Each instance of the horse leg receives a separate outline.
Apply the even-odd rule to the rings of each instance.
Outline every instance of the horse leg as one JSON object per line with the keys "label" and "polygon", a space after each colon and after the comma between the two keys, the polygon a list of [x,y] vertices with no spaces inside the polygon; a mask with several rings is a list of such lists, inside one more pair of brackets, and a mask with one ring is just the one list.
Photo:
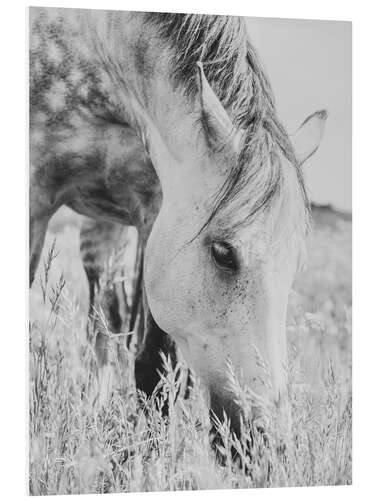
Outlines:
{"label": "horse leg", "polygon": [[135,348],[142,343],[144,332],[144,312],[142,296],[143,296],[143,269],[144,255],[143,244],[138,234],[137,243],[136,257],[134,265],[134,270],[132,284],[132,296],[130,312],[129,327],[129,332],[133,332],[131,336],[130,334],[127,339],[127,346],[130,350],[132,341],[136,338]]}
{"label": "horse leg", "polygon": [[[126,294],[116,260],[127,243],[127,229],[116,224],[84,218],[80,231],[80,251],[89,286],[89,308],[88,333],[90,337],[90,326],[93,332],[100,390],[100,398],[102,402],[106,401],[112,385],[112,372],[110,354],[111,346],[110,335],[127,331],[126,323],[128,306]],[[117,356],[118,365],[120,369],[125,360],[121,347],[117,345],[112,359]]]}
{"label": "horse leg", "polygon": [[31,287],[32,283],[33,283],[38,266],[43,248],[45,237],[50,216],[42,215],[44,216],[40,216],[30,213],[29,234],[29,286]]}

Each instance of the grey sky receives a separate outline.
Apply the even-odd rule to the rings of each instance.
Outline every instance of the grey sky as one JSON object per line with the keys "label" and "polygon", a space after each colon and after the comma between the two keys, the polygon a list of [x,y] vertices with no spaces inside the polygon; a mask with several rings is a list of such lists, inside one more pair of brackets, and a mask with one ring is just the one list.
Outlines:
{"label": "grey sky", "polygon": [[351,81],[351,24],[346,22],[248,18],[247,22],[251,39],[256,47],[270,77],[276,97],[278,109],[283,122],[290,133],[294,132],[305,118],[314,111],[325,108],[330,112],[324,137],[319,150],[305,166],[305,172],[309,191],[312,199],[322,203],[329,202],[342,209],[351,210]]}

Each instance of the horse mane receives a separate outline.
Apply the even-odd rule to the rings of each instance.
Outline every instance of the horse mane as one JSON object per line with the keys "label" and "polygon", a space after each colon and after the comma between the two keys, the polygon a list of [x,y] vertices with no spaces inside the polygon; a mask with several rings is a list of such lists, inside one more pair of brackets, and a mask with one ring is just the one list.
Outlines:
{"label": "horse mane", "polygon": [[299,203],[299,224],[306,229],[309,211],[309,206],[303,176],[292,145],[287,133],[277,116],[274,97],[268,78],[250,41],[244,19],[237,17],[225,16],[170,14],[148,13],[145,21],[156,27],[161,39],[165,41],[171,52],[171,76],[176,86],[182,86],[186,96],[192,98],[198,94],[196,71],[198,61],[202,62],[207,80],[223,105],[227,110],[235,126],[244,131],[240,150],[237,161],[232,167],[224,184],[216,197],[211,214],[202,229],[224,208],[239,213],[237,209],[245,205],[249,207],[246,215],[238,220],[237,225],[242,225],[271,206],[273,200],[285,192],[285,185],[282,164],[282,157],[289,161],[295,170],[297,179],[297,198],[294,202]]}

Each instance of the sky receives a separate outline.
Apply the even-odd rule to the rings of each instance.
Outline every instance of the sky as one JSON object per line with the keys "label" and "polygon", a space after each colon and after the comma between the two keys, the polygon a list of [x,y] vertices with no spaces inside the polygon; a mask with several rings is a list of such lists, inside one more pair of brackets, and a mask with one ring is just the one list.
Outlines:
{"label": "sky", "polygon": [[352,63],[351,34],[351,23],[335,21],[321,21],[257,18],[247,18],[248,31],[269,76],[275,95],[279,115],[289,133],[293,133],[308,115],[320,109],[327,109],[329,114],[324,135],[319,149],[311,159],[304,164],[304,171],[311,200],[320,203],[329,203],[342,210],[351,210],[352,202],[352,133],[351,128],[352,86],[351,67]]}

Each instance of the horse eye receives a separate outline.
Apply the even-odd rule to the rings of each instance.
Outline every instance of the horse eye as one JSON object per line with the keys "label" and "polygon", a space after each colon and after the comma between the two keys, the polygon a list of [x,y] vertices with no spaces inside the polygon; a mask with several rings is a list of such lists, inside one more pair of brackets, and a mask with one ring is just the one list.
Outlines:
{"label": "horse eye", "polygon": [[212,242],[211,247],[211,254],[214,261],[217,266],[224,269],[232,271],[236,271],[239,266],[234,247],[230,244],[226,242]]}

